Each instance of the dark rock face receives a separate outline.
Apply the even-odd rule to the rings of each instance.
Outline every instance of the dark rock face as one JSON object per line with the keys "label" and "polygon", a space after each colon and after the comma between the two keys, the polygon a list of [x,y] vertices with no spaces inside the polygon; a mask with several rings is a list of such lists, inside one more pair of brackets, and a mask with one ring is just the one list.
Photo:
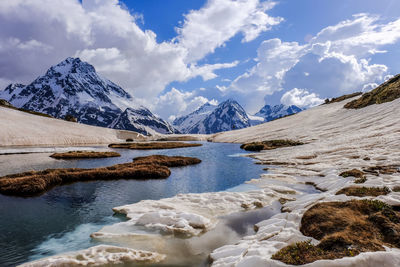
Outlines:
{"label": "dark rock face", "polygon": [[[0,97],[10,102],[15,107],[47,114],[57,118],[63,119],[68,115],[76,118],[78,122],[91,125],[106,127],[111,127],[111,124],[128,108],[135,110],[131,105],[133,99],[131,95],[114,83],[100,76],[92,65],[82,61],[78,58],[68,58],[60,63],[50,68],[44,75],[39,77],[30,84],[26,86],[19,84],[11,84],[4,91],[0,92]],[[145,120],[141,120],[144,124],[131,130],[137,130],[141,133],[147,134],[149,129],[161,129],[163,133],[173,133],[173,130],[160,127],[156,123],[168,123],[157,117],[157,121]],[[140,106],[139,110],[144,109]],[[147,131],[144,127],[148,127]],[[151,115],[156,118],[152,113]]]}
{"label": "dark rock face", "polygon": [[271,121],[279,118],[297,113],[301,111],[302,111],[302,109],[294,105],[288,106],[286,106],[282,104],[278,105],[272,106],[266,105],[258,112],[254,115],[264,118],[265,123],[266,122]]}
{"label": "dark rock face", "polygon": [[110,126],[112,128],[117,129],[135,131],[147,135],[153,135],[154,131],[165,134],[176,133],[180,133],[175,129],[167,122],[151,113],[146,107],[141,107],[137,109],[128,108],[116,118]]}

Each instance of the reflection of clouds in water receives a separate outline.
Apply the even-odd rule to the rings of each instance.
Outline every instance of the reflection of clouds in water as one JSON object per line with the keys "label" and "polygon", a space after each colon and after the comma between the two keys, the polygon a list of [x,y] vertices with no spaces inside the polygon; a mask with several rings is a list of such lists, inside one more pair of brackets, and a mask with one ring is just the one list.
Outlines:
{"label": "reflection of clouds in water", "polygon": [[[122,180],[75,183],[54,188],[41,196],[26,199],[1,196],[0,207],[2,216],[16,219],[0,220],[0,229],[7,229],[9,238],[3,239],[4,242],[13,242],[12,251],[8,251],[0,245],[0,265],[12,258],[18,257],[14,264],[25,262],[34,253],[40,254],[36,257],[52,255],[63,247],[70,250],[80,249],[79,244],[84,248],[93,245],[90,241],[90,234],[98,230],[104,224],[104,218],[108,218],[113,213],[111,208],[123,205],[135,203],[145,199],[157,199],[171,197],[180,193],[193,193],[225,190],[253,178],[257,178],[262,171],[262,166],[253,164],[251,159],[242,157],[227,157],[230,155],[242,152],[238,144],[212,143],[204,142],[202,147],[162,150],[139,151],[137,150],[111,149],[121,154],[119,158],[80,160],[56,160],[49,157],[50,153],[42,153],[11,155],[0,155],[0,172],[15,173],[31,170],[41,170],[49,168],[57,168],[84,167],[89,168],[107,166],[131,161],[135,157],[153,154],[176,155],[196,157],[202,160],[201,164],[179,168],[171,168],[172,174],[168,179],[152,180]],[[79,150],[83,147],[68,147],[68,150]],[[110,150],[103,146],[96,150]]]}
{"label": "reflection of clouds in water", "polygon": [[36,260],[40,258],[62,253],[84,249],[93,246],[98,245],[95,241],[91,241],[88,237],[89,237],[91,233],[98,230],[105,225],[110,223],[114,223],[118,221],[118,218],[109,217],[105,218],[103,222],[98,224],[86,223],[88,224],[82,224],[78,226],[72,231],[59,235],[50,237],[32,250],[32,252],[35,254],[28,259],[31,260]]}

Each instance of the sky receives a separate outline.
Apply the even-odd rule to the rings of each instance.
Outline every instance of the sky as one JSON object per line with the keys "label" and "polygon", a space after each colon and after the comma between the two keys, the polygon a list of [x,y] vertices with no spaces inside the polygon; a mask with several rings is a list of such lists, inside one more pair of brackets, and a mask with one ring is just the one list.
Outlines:
{"label": "sky", "polygon": [[52,66],[71,56],[78,57],[92,64],[101,75],[120,85],[134,97],[134,105],[141,104],[162,117],[170,120],[193,111],[206,102],[219,103],[229,98],[235,99],[252,115],[266,104],[285,104],[308,108],[322,103],[324,99],[358,91],[369,91],[400,71],[400,0],[280,0],[274,1],[252,0],[38,0],[0,1],[0,90],[11,83],[28,84]]}

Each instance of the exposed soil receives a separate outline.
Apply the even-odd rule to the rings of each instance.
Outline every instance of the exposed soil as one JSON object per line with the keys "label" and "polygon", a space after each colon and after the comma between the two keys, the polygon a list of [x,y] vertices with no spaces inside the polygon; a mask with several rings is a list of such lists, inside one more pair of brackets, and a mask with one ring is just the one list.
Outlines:
{"label": "exposed soil", "polygon": [[386,195],[390,193],[390,189],[386,187],[346,187],[348,188],[343,188],[336,193],[336,195],[344,194],[348,196],[355,196],[359,197],[372,196],[374,197],[382,195]]}
{"label": "exposed soil", "polygon": [[169,167],[190,165],[202,162],[195,158],[179,157],[157,156],[136,158],[134,162],[130,163],[119,164],[108,167],[85,169],[72,168],[68,169],[49,169],[42,171],[32,171],[0,177],[0,194],[19,196],[31,196],[38,195],[47,191],[56,186],[76,182],[100,180],[133,179],[160,179],[169,177],[171,173]]}
{"label": "exposed soil", "polygon": [[180,148],[191,147],[202,146],[202,144],[196,143],[171,142],[144,142],[136,143],[138,142],[134,142],[132,143],[125,143],[111,144],[108,146],[112,148],[116,148],[135,149],[140,150],[161,149],[167,149]]}
{"label": "exposed soil", "polygon": [[305,235],[310,236],[321,241],[317,246],[313,245],[308,241],[295,243],[284,248],[272,256],[273,259],[282,261],[287,264],[299,265],[313,262],[317,260],[326,259],[334,259],[357,255],[362,252],[384,250],[384,246],[400,248],[400,214],[390,206],[380,201],[374,200],[354,200],[345,202],[323,202],[315,205],[305,212],[302,218],[300,231]]}
{"label": "exposed soil", "polygon": [[240,148],[249,151],[253,151],[270,150],[279,148],[284,147],[303,145],[304,143],[297,141],[287,139],[283,139],[281,140],[270,140],[258,142],[246,143],[241,145]]}
{"label": "exposed soil", "polygon": [[396,75],[396,76],[369,92],[363,94],[361,97],[346,104],[344,107],[348,109],[357,109],[365,107],[371,105],[375,104],[379,104],[392,101],[400,97],[400,75]]}
{"label": "exposed soil", "polygon": [[103,158],[114,157],[118,157],[122,156],[118,153],[114,152],[107,151],[109,152],[86,151],[68,151],[70,152],[58,153],[51,154],[50,157],[58,159],[76,159],[95,158]]}

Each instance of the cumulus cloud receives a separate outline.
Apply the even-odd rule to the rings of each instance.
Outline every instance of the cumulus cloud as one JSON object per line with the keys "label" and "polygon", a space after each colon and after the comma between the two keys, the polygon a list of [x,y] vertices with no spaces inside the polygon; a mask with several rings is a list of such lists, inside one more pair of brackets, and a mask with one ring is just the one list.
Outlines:
{"label": "cumulus cloud", "polygon": [[217,77],[215,70],[237,66],[238,62],[199,65],[197,61],[213,51],[239,32],[243,34],[243,41],[247,42],[255,38],[262,32],[279,23],[281,19],[268,16],[265,12],[273,7],[274,3],[255,0],[209,0],[203,8],[189,12],[185,17],[182,27],[177,29],[177,36],[171,41],[157,42],[155,33],[150,30],[143,30],[137,25],[136,20],[144,19],[136,14],[132,14],[117,0],[84,0],[80,2],[76,0],[55,1],[51,0],[15,0],[11,1],[0,1],[0,38],[0,86],[4,87],[7,81],[28,83],[51,66],[70,56],[78,56],[92,64],[101,74],[120,85],[140,101],[151,105],[166,86],[173,81],[184,82],[199,75],[206,81]]}
{"label": "cumulus cloud", "polygon": [[306,90],[302,89],[295,88],[291,90],[284,93],[281,99],[282,104],[287,105],[295,105],[302,108],[309,108],[321,104],[325,101],[321,99],[314,93],[311,93]]}
{"label": "cumulus cloud", "polygon": [[176,117],[180,116],[185,115],[195,110],[205,103],[209,102],[213,104],[219,103],[215,99],[210,100],[202,96],[197,95],[196,91],[188,92],[183,92],[173,87],[170,91],[160,96],[155,104],[153,108],[156,113],[161,114],[167,118],[172,121]]}
{"label": "cumulus cloud", "polygon": [[253,40],[262,32],[269,30],[272,26],[280,23],[284,19],[277,17],[271,17],[266,12],[275,6],[276,2],[261,2],[258,0],[209,0],[205,6],[198,10],[193,10],[186,15],[183,26],[177,29],[179,35],[176,39],[182,47],[186,48],[189,52],[186,61],[190,62],[199,60],[219,47],[238,33],[242,33],[243,37],[241,42],[248,42]]}
{"label": "cumulus cloud", "polygon": [[[327,27],[321,30],[316,36],[308,38],[309,42],[303,45],[296,42],[284,42],[277,38],[264,41],[259,47],[255,66],[234,80],[227,89],[235,92],[244,96],[254,95],[259,96],[263,94],[268,96],[280,92],[285,96],[281,98],[282,102],[303,104],[318,96],[324,98],[337,96],[341,94],[369,89],[374,85],[383,81],[388,73],[388,67],[382,64],[371,64],[370,57],[377,53],[385,53],[384,46],[396,43],[400,38],[400,19],[382,25],[379,17],[366,14],[358,14],[351,19],[340,22],[336,25]],[[254,109],[253,105],[245,107]]]}

